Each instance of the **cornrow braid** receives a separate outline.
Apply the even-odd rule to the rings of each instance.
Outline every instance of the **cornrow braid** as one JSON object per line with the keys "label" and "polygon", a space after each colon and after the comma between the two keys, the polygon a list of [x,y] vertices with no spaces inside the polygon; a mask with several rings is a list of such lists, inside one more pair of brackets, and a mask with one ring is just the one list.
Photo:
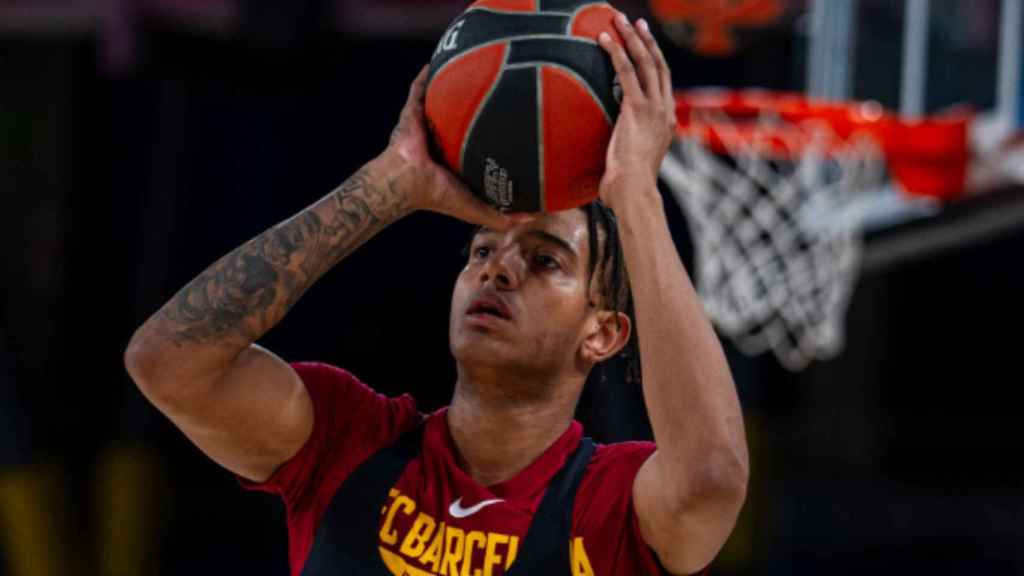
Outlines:
{"label": "cornrow braid", "polygon": [[[597,305],[626,314],[634,328],[626,345],[620,353],[626,362],[626,383],[638,383],[641,377],[636,332],[635,327],[636,323],[631,290],[620,239],[617,220],[614,212],[600,201],[597,200],[582,207],[587,217],[589,249],[589,268],[590,280],[592,284],[595,273],[599,275],[601,301]],[[606,374],[602,372],[602,381],[606,380]]]}

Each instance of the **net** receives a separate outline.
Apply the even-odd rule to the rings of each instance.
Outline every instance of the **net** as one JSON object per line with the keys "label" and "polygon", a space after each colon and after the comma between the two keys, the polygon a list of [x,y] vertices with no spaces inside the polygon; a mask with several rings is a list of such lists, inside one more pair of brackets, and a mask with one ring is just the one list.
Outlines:
{"label": "net", "polygon": [[686,214],[695,245],[697,287],[711,320],[746,353],[753,355],[771,350],[787,369],[800,370],[813,360],[831,358],[842,349],[845,313],[854,286],[861,250],[861,228],[857,197],[882,184],[886,166],[882,149],[869,128],[884,117],[877,106],[837,106],[810,102],[802,97],[753,93],[708,94],[691,92],[679,97],[680,137],[663,165],[662,174]]}

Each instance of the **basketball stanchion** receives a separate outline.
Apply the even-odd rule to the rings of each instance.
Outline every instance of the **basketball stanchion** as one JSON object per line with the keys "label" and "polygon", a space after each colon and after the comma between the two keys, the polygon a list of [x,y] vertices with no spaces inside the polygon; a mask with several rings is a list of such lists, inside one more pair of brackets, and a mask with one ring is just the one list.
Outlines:
{"label": "basketball stanchion", "polygon": [[801,95],[760,91],[697,90],[677,94],[678,140],[662,166],[662,176],[686,215],[696,251],[696,282],[707,312],[718,328],[749,356],[772,351],[783,366],[796,372],[815,360],[831,359],[843,349],[845,315],[858,273],[867,200],[885,184],[887,171],[906,193],[942,200],[961,194],[966,182],[968,113],[910,123],[902,121],[874,103],[838,103],[813,100]]}

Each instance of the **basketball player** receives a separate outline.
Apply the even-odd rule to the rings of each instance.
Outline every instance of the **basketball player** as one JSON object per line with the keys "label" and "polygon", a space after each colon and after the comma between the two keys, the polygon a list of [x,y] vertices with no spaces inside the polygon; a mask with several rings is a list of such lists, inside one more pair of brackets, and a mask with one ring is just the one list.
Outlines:
{"label": "basketball player", "polygon": [[[454,176],[430,160],[422,116],[425,70],[415,81],[388,148],[328,196],[233,251],[199,275],[138,330],[126,352],[126,367],[147,397],[211,458],[241,477],[247,486],[281,495],[287,507],[292,574],[408,574],[483,575],[696,573],[709,564],[731,531],[745,496],[748,464],[740,408],[725,358],[672,243],[656,184],[658,167],[673,137],[675,123],[670,71],[645,22],[631,23],[622,15],[616,24],[626,48],[602,33],[600,44],[610,54],[624,93],[600,188],[600,204],[561,213],[531,216],[500,214],[473,197]],[[450,406],[428,416],[418,413],[411,397],[383,398],[344,370],[320,363],[288,364],[253,342],[273,327],[315,281],[383,228],[417,209],[440,212],[480,225],[453,292],[449,332],[458,377]],[[572,416],[589,370],[626,347],[634,330],[638,336],[643,388],[656,442],[593,446]],[[629,271],[636,322],[630,318]]]}

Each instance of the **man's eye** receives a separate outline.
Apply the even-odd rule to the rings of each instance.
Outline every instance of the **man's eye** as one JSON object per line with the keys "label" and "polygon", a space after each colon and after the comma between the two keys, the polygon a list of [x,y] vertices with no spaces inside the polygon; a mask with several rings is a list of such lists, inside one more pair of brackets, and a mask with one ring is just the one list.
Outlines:
{"label": "man's eye", "polygon": [[553,270],[558,269],[561,267],[558,261],[554,257],[544,254],[540,254],[535,257],[536,264],[544,268]]}

